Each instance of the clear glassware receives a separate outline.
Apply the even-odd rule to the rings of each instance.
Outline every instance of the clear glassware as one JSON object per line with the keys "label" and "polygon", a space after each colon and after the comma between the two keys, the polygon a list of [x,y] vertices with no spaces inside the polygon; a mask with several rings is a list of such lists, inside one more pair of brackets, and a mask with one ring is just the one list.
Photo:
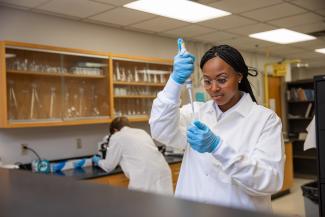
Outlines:
{"label": "clear glassware", "polygon": [[15,82],[13,80],[9,80],[8,82],[9,86],[9,116],[9,120],[12,120],[17,119],[17,116],[18,106],[15,91],[15,87],[14,89]]}
{"label": "clear glassware", "polygon": [[84,96],[85,98],[84,93],[84,89],[85,88],[81,87],[79,89],[79,104],[78,102],[79,108],[78,107],[79,114],[80,116],[84,116]]}
{"label": "clear glassware", "polygon": [[137,67],[136,66],[134,70],[135,72],[134,77],[134,81],[137,82],[139,82],[139,79]]}
{"label": "clear glassware", "polygon": [[70,95],[68,91],[65,92],[64,100],[64,104],[65,108],[64,115],[66,118],[72,118],[72,112],[70,103],[71,103],[70,99]]}
{"label": "clear glassware", "polygon": [[121,75],[119,65],[120,64],[116,63],[116,71],[115,69],[116,73],[116,80],[119,81],[121,80]]}
{"label": "clear glassware", "polygon": [[123,68],[121,68],[121,81],[126,81],[126,76],[125,69]]}
{"label": "clear glassware", "polygon": [[158,83],[157,74],[155,72],[154,75],[153,83]]}
{"label": "clear glassware", "polygon": [[162,83],[166,83],[165,75],[163,71],[161,71],[160,78],[160,82]]}
{"label": "clear glassware", "polygon": [[140,99],[136,99],[136,104],[135,102],[136,106],[136,113],[137,115],[141,115],[140,108]]}
{"label": "clear glassware", "polygon": [[147,82],[148,80],[146,71],[147,73],[147,71],[145,68],[143,71],[143,82]]}
{"label": "clear glassware", "polygon": [[151,77],[151,73],[148,71],[151,71],[147,69],[146,71],[147,75],[147,82],[151,83],[152,82]]}
{"label": "clear glassware", "polygon": [[126,75],[126,80],[129,82],[133,82],[133,74],[132,74],[130,69],[128,69]]}
{"label": "clear glassware", "polygon": [[31,120],[39,118],[41,115],[42,104],[41,104],[38,93],[38,85],[36,83],[32,83],[32,91],[30,107],[30,118]]}
{"label": "clear glassware", "polygon": [[92,106],[92,115],[95,116],[99,116],[100,114],[98,107],[98,95],[96,93],[95,86],[93,85],[91,86],[91,90]]}
{"label": "clear glassware", "polygon": [[50,90],[50,99],[49,114],[49,118],[52,119],[54,118],[54,110],[55,106],[56,94],[56,89],[55,87],[51,87]]}

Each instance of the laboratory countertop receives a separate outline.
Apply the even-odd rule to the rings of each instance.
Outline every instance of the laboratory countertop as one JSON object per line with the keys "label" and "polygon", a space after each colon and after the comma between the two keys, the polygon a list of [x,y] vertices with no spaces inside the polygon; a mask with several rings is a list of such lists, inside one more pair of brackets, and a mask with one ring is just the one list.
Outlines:
{"label": "laboratory countertop", "polygon": [[[70,169],[53,173],[48,174],[46,175],[51,175],[69,177],[80,180],[87,179],[99,178],[100,177],[111,175],[122,173],[122,171],[120,167],[119,166],[112,171],[111,172],[107,172],[100,168],[95,166],[87,166],[89,167],[85,167],[78,169]],[[180,155],[164,155],[166,161],[170,164],[178,163],[182,161],[182,156]]]}
{"label": "laboratory countertop", "polygon": [[110,216],[133,217],[161,217],[165,216],[182,217],[203,216],[208,217],[212,216],[233,217],[270,217],[275,215],[234,209],[198,203],[174,198],[170,196],[165,196],[128,190],[123,188],[118,188],[107,185],[102,185],[93,183],[79,182],[73,179],[68,179],[56,176],[51,176],[40,174],[33,174],[27,171],[3,169],[0,168],[0,216],[16,217],[27,216],[41,217],[45,216],[50,217],[70,217],[74,216],[83,217],[97,216],[95,217]]}

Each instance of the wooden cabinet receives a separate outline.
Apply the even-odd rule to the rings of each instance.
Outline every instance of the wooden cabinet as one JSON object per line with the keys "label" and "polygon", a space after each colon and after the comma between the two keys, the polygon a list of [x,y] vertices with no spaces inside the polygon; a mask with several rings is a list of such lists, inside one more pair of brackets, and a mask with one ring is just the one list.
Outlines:
{"label": "wooden cabinet", "polygon": [[172,69],[172,63],[170,60],[124,56],[119,56],[113,55],[112,58],[113,83],[114,95],[114,99],[113,103],[116,117],[121,115],[126,116],[132,121],[147,121],[151,111],[152,103],[157,94],[165,85],[169,77],[169,75]]}
{"label": "wooden cabinet", "polygon": [[284,178],[283,185],[281,191],[285,191],[290,190],[290,189],[293,185],[293,166],[292,149],[292,144],[290,143],[285,143],[285,151],[286,159],[284,169]]}
{"label": "wooden cabinet", "polygon": [[174,163],[176,164],[172,164],[170,165],[172,174],[173,189],[175,192],[177,182],[178,180],[179,175],[180,171],[181,163]]}
{"label": "wooden cabinet", "polygon": [[[98,178],[90,179],[86,180],[86,181],[99,184],[106,184],[114,186],[123,187],[128,187],[129,181],[129,180],[123,173],[119,173],[119,174],[110,175]],[[170,164],[171,171],[172,173],[173,189],[175,190],[178,177],[180,169],[181,163],[176,163],[174,164]]]}
{"label": "wooden cabinet", "polygon": [[81,50],[14,42],[0,42],[0,61],[1,83],[0,94],[1,98],[0,115],[0,127],[8,128],[19,127],[48,126],[71,125],[98,123],[106,123],[110,121],[112,110],[110,105],[109,82],[109,57],[107,53],[103,53]]}
{"label": "wooden cabinet", "polygon": [[129,179],[122,173],[118,173],[120,174],[116,174],[102,177],[93,179],[86,180],[89,182],[100,184],[104,184],[121,187],[125,187],[127,188],[129,183]]}
{"label": "wooden cabinet", "polygon": [[108,53],[91,51],[25,43],[5,41],[0,43],[0,94],[1,98],[0,113],[0,128],[47,126],[58,126],[103,123],[108,123],[116,116],[128,116],[131,122],[138,121],[147,121],[150,113],[152,102],[158,93],[164,86],[172,69],[172,61],[166,59],[150,58],[116,55]]}

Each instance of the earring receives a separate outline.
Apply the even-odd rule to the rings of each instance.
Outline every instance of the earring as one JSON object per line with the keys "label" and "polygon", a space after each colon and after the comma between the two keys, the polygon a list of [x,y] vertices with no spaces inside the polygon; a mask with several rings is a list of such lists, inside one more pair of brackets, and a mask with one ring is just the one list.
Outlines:
{"label": "earring", "polygon": [[241,80],[239,80],[238,83],[241,83]]}

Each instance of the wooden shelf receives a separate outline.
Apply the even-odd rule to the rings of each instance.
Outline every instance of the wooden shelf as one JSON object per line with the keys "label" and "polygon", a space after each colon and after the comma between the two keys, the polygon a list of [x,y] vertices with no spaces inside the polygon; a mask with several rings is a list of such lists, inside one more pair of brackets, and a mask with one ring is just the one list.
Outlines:
{"label": "wooden shelf", "polygon": [[156,96],[152,96],[140,95],[127,95],[123,96],[114,96],[114,98],[130,99],[136,99],[141,98],[148,99],[152,99],[156,98]]}
{"label": "wooden shelf", "polygon": [[288,117],[288,120],[312,120],[312,117],[306,117],[308,118],[304,117]]}
{"label": "wooden shelf", "polygon": [[100,123],[105,124],[109,123],[113,120],[110,118],[106,118],[102,117],[104,118],[91,119],[87,120],[65,120],[57,121],[31,122],[30,121],[20,122],[17,121],[9,122],[8,128],[15,128],[30,127],[34,127],[53,126],[72,126],[79,125],[98,124]]}
{"label": "wooden shelf", "polygon": [[125,116],[130,120],[128,121],[135,122],[145,122],[149,120],[149,116],[147,115],[131,115],[129,116]]}
{"label": "wooden shelf", "polygon": [[67,77],[84,78],[104,78],[107,76],[99,75],[100,76],[94,75],[78,75],[70,73],[48,73],[42,72],[24,71],[15,71],[11,70],[7,72],[10,74],[28,75],[42,76],[57,77]]}
{"label": "wooden shelf", "polygon": [[301,155],[294,155],[293,158],[300,159],[316,160],[316,156]]}
{"label": "wooden shelf", "polygon": [[292,142],[304,142],[306,140],[298,139],[288,139]]}
{"label": "wooden shelf", "polygon": [[295,178],[310,179],[316,179],[317,177],[318,176],[314,174],[302,173],[297,173],[297,171],[294,175]]}
{"label": "wooden shelf", "polygon": [[289,100],[286,102],[291,103],[312,103],[315,101],[313,100],[307,100],[299,101]]}
{"label": "wooden shelf", "polygon": [[145,86],[160,87],[164,87],[165,85],[165,83],[157,83],[141,82],[120,82],[116,81],[112,83],[115,85],[125,85],[140,86]]}
{"label": "wooden shelf", "polygon": [[[156,94],[163,89],[170,74],[172,67],[173,59],[162,59],[123,55],[117,55],[105,52],[99,52],[34,44],[4,41],[6,42],[0,42],[1,53],[0,63],[0,74],[2,74],[0,93],[1,98],[0,115],[0,128],[17,128],[51,126],[62,126],[103,123],[109,123],[114,117],[114,110],[122,111],[127,114],[139,113],[144,114],[143,111],[149,114],[151,109],[151,101],[156,98]],[[54,120],[48,117],[60,117],[69,110],[65,109],[72,106],[76,107],[79,102],[72,102],[73,99],[81,95],[81,86],[86,94],[81,97],[88,97],[87,93],[97,95],[97,101],[85,100],[84,104],[94,104],[105,117],[86,117],[71,119],[58,118]],[[145,78],[144,74],[138,74],[141,82],[114,81],[114,70],[117,64],[124,69],[147,69],[151,79],[151,82],[143,82]],[[39,65],[51,65],[59,67],[64,66],[66,68],[56,68],[51,73],[39,68],[26,68],[26,70],[17,70],[16,65],[23,60],[25,64],[34,62]],[[31,101],[33,83],[35,83],[42,106],[33,109],[34,115],[29,120],[29,110],[28,106]],[[72,67],[86,62],[103,64],[108,67],[101,68],[101,72],[94,67],[89,69],[85,68],[79,74]],[[9,102],[9,98],[11,87],[15,90],[14,95],[20,105],[25,107],[12,109]],[[119,91],[113,92],[118,88],[126,89],[133,88],[142,90],[133,94],[113,95]],[[131,115],[129,118],[131,122],[143,122],[148,121],[149,115]],[[6,53],[14,54],[12,59],[5,58]],[[55,100],[51,99],[52,90],[55,90]],[[147,92],[143,90],[153,90],[151,92]],[[56,114],[50,115],[50,111]]]}

